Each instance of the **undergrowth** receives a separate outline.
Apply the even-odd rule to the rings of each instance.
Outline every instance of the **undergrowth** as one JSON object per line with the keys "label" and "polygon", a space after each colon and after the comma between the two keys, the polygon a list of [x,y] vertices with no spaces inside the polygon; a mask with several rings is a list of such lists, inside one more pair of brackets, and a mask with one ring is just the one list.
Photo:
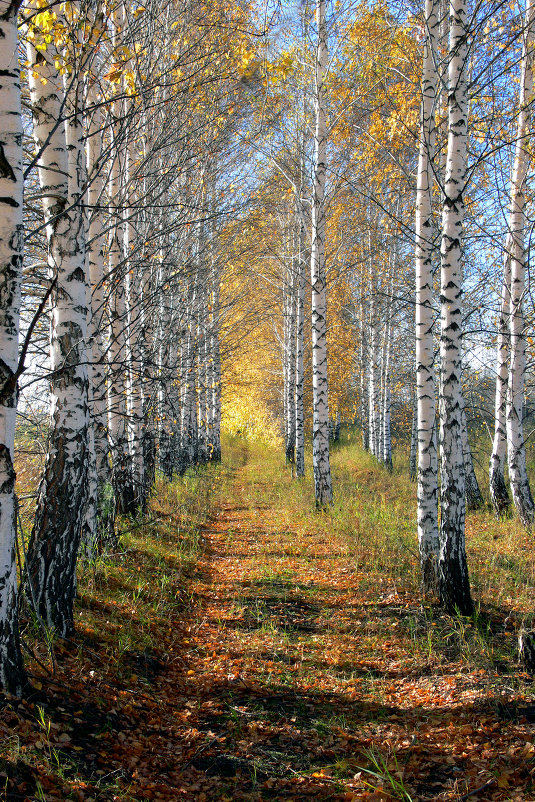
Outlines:
{"label": "undergrowth", "polygon": [[[516,661],[516,632],[522,623],[530,624],[535,606],[535,565],[528,538],[514,519],[495,521],[489,508],[467,516],[467,547],[476,612],[471,618],[445,615],[432,600],[420,600],[416,525],[415,485],[408,480],[405,455],[397,453],[391,474],[360,449],[357,433],[349,427],[331,453],[335,499],[331,509],[315,510],[309,453],[306,478],[296,481],[283,461],[281,449],[237,437],[225,439],[224,464],[193,470],[169,484],[158,476],[146,516],[119,519],[119,541],[115,551],[79,564],[75,638],[45,642],[37,624],[23,621],[23,635],[34,692],[23,701],[6,699],[0,724],[0,797],[34,800],[122,800],[176,799],[214,800],[299,798],[300,790],[318,798],[378,800],[461,799],[480,785],[485,799],[529,799],[534,752],[523,715],[532,715],[532,682]],[[24,496],[22,527],[28,536],[39,460],[19,464],[19,493]]]}
{"label": "undergrowth", "polygon": [[280,454],[252,444],[249,469],[251,502],[259,506],[275,504],[278,528],[296,528],[303,534],[313,532],[327,538],[343,538],[347,552],[352,557],[359,586],[377,589],[377,604],[397,598],[411,607],[401,625],[410,635],[414,648],[440,659],[449,659],[453,654],[462,655],[469,665],[501,665],[506,661],[512,671],[516,665],[516,633],[521,626],[532,627],[535,621],[535,558],[530,535],[513,516],[496,520],[489,505],[483,510],[467,513],[466,538],[470,577],[476,610],[471,620],[444,615],[431,601],[420,602],[419,593],[420,582],[418,549],[416,533],[416,485],[409,480],[407,456],[401,451],[394,455],[394,471],[389,472],[361,448],[359,434],[352,426],[342,430],[341,439],[331,449],[334,496],[333,508],[320,512],[315,509],[312,470],[301,480],[290,480],[291,466],[283,466]]}

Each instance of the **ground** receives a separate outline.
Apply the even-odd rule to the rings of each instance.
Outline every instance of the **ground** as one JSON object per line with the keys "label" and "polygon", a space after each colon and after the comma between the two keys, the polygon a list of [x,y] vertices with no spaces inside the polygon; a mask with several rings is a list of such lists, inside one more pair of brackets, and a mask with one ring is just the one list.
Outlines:
{"label": "ground", "polygon": [[[50,654],[36,646],[30,664],[34,689],[25,700],[6,699],[1,720],[0,782],[7,800],[307,800],[535,800],[532,679],[516,662],[514,643],[522,615],[506,603],[528,562],[511,568],[512,555],[505,542],[500,554],[509,567],[499,594],[487,595],[496,579],[485,578],[493,551],[474,541],[473,560],[478,613],[471,619],[445,617],[431,602],[422,604],[416,579],[412,487],[402,474],[391,476],[349,445],[333,460],[341,500],[331,513],[315,513],[309,500],[310,484],[294,481],[275,450],[237,440],[229,446],[231,457],[222,468],[209,468],[176,483],[172,489],[158,483],[148,522],[126,522],[119,552],[81,569],[76,637],[53,643],[55,667],[51,672]],[[469,529],[488,520],[480,514],[469,521]],[[28,627],[25,641],[40,640]]]}

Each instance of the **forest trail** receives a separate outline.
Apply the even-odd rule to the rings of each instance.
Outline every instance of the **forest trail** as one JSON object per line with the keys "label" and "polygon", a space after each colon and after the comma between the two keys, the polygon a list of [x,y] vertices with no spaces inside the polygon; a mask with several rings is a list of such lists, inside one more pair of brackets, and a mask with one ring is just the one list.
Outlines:
{"label": "forest trail", "polygon": [[[204,556],[193,584],[197,605],[188,636],[189,721],[193,734],[181,775],[182,798],[199,800],[366,800],[370,802],[471,799],[535,800],[526,790],[531,782],[529,763],[534,751],[528,722],[497,709],[492,669],[469,671],[453,647],[449,660],[419,646],[412,630],[422,612],[417,598],[388,581],[373,577],[371,567],[358,570],[347,540],[311,529],[304,535],[287,523],[281,526],[277,500],[257,454],[256,462],[245,459],[235,473],[228,495],[204,530]],[[191,771],[192,785],[182,785]]]}
{"label": "forest trail", "polygon": [[[420,602],[418,588],[409,572],[410,549],[401,542],[402,510],[413,490],[402,475],[371,467],[371,458],[344,445],[332,454],[338,489],[349,488],[357,500],[348,522],[335,507],[326,514],[313,512],[309,475],[303,483],[293,482],[275,450],[237,439],[220,466],[188,475],[169,486],[159,481],[152,500],[151,524],[124,534],[121,551],[81,575],[75,639],[55,644],[56,672],[45,672],[35,665],[34,692],[26,699],[8,701],[0,717],[0,798],[25,802],[72,800],[80,802],[200,802],[336,800],[342,802],[442,802],[467,799],[482,802],[530,802],[533,794],[535,709],[531,676],[522,673],[511,657],[514,631],[509,610],[500,618],[454,619]],[[189,559],[185,550],[189,536],[197,544]],[[199,503],[197,518],[187,503]],[[203,506],[206,492],[213,494],[210,505]]]}

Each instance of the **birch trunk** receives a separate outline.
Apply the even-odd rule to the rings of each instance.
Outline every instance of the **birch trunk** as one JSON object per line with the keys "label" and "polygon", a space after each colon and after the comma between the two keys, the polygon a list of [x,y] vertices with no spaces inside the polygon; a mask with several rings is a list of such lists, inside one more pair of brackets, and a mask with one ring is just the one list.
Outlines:
{"label": "birch trunk", "polygon": [[325,15],[326,0],[316,0],[316,17],[318,32],[315,79],[315,142],[312,217],[311,281],[312,295],[312,357],[313,379],[313,465],[316,505],[321,508],[331,505],[333,499],[329,451],[329,430],[327,352],[327,297],[325,267],[325,208],[326,146],[325,73],[327,65],[327,37]]}
{"label": "birch trunk", "polygon": [[418,422],[417,407],[414,403],[412,414],[412,420],[410,444],[409,467],[409,475],[411,481],[415,481],[417,477],[417,462],[418,440]]}
{"label": "birch trunk", "polygon": [[383,434],[383,452],[382,457],[384,463],[390,473],[393,469],[391,431],[391,390],[390,373],[391,351],[391,331],[392,327],[391,320],[389,317],[386,332],[385,361],[384,372],[384,394],[382,416],[383,422],[382,426]]}
{"label": "birch trunk", "polygon": [[102,219],[104,199],[104,181],[102,175],[103,167],[102,116],[97,98],[94,94],[90,96],[94,106],[91,112],[86,149],[88,185],[87,196],[89,216],[88,239],[87,245],[89,268],[90,296],[88,321],[89,389],[89,404],[95,461],[95,469],[98,486],[97,542],[100,548],[103,541],[113,541],[115,513],[111,479],[107,425],[107,409],[105,355],[103,338],[105,305],[104,283],[105,241]]}
{"label": "birch trunk", "polygon": [[18,621],[16,546],[16,521],[15,474],[12,463],[14,447],[17,395],[17,376],[21,286],[23,255],[23,172],[21,99],[17,20],[20,2],[0,0],[0,74],[2,78],[0,89],[0,380],[1,384],[0,397],[0,687],[11,694],[20,695],[26,683],[21,654]]}
{"label": "birch trunk", "polygon": [[[132,475],[127,423],[127,402],[126,398],[128,363],[126,281],[124,250],[125,231],[123,213],[125,198],[123,179],[126,166],[126,152],[124,144],[124,104],[119,98],[112,103],[114,120],[112,130],[113,160],[110,171],[109,184],[109,209],[111,226],[109,248],[109,278],[110,282],[109,319],[109,381],[108,385],[109,431],[111,444],[113,485],[117,511],[124,514],[134,514],[136,507]],[[121,2],[114,10],[112,16],[112,42],[115,47],[119,46],[124,20],[124,10]]]}
{"label": "birch trunk", "polygon": [[182,401],[181,406],[182,451],[185,469],[197,463],[198,449],[197,403],[197,357],[196,327],[194,323],[198,289],[195,276],[191,275],[187,277],[189,286],[187,307],[185,311],[187,323],[183,346],[181,372]]}
{"label": "birch trunk", "polygon": [[533,48],[534,8],[532,0],[527,0],[526,9],[519,106],[514,162],[511,180],[511,196],[509,216],[509,231],[511,242],[510,329],[510,366],[507,399],[507,431],[509,475],[513,499],[519,516],[524,526],[530,529],[534,521],[535,509],[528,478],[523,430],[523,404],[526,363],[525,323],[523,309],[527,263],[527,251],[525,243],[526,218],[524,193],[529,163],[530,105],[533,98]]}
{"label": "birch trunk", "polygon": [[371,454],[378,459],[379,455],[379,442],[380,432],[378,410],[378,405],[379,390],[377,372],[378,374],[378,337],[376,316],[377,314],[377,305],[374,293],[374,287],[372,282],[371,291],[372,295],[370,304],[369,343],[369,369],[368,393],[369,411],[369,446]]}
{"label": "birch trunk", "polygon": [[121,209],[121,164],[118,151],[120,146],[116,144],[116,154],[110,176],[110,208],[112,223],[112,229],[110,234],[109,255],[110,294],[109,303],[109,382],[108,386],[109,430],[111,444],[113,484],[118,512],[125,514],[135,512],[135,495],[132,483],[127,425],[126,386],[127,352],[126,334],[127,314],[123,251],[123,223]]}
{"label": "birch trunk", "polygon": [[499,517],[508,511],[510,506],[510,499],[504,476],[504,467],[507,449],[506,419],[509,349],[510,289],[511,285],[510,272],[510,261],[511,239],[509,236],[506,242],[506,252],[504,258],[504,272],[501,292],[500,313],[498,324],[495,402],[495,422],[493,444],[489,467],[489,484],[491,497],[496,516]]}
{"label": "birch trunk", "polygon": [[211,404],[212,408],[212,436],[211,440],[212,450],[212,461],[220,462],[221,458],[221,363],[219,334],[220,328],[220,274],[219,267],[214,263],[212,267],[213,273],[211,338],[211,351],[213,363],[212,368]]}
{"label": "birch trunk", "polygon": [[[295,353],[296,337],[296,313],[295,280],[297,266],[295,257],[291,255],[289,259],[289,263],[285,285],[285,290],[287,295],[284,346],[284,350],[286,385],[286,393],[285,404],[286,410],[285,433],[285,452],[286,460],[292,467],[295,462],[296,390],[296,357]],[[290,243],[294,245],[292,236],[290,234]]]}
{"label": "birch trunk", "polygon": [[145,503],[144,492],[146,485],[144,470],[142,447],[143,402],[142,393],[142,361],[139,343],[139,335],[142,327],[143,307],[143,300],[140,296],[140,287],[141,271],[134,259],[136,223],[135,163],[136,157],[133,139],[135,132],[129,131],[129,141],[126,150],[126,167],[125,172],[126,196],[124,250],[126,285],[127,319],[126,344],[127,370],[127,412],[129,451],[131,460],[130,473],[134,496],[134,508],[143,507]]}
{"label": "birch trunk", "polygon": [[69,191],[69,166],[65,128],[61,121],[64,105],[61,82],[49,48],[44,54],[28,44],[30,96],[33,108],[35,145],[39,154],[38,169],[48,241],[48,256],[51,278],[57,280],[51,298],[50,347],[51,389],[51,410],[48,454],[39,490],[35,521],[28,547],[26,569],[31,601],[40,617],[61,636],[70,635],[74,629],[73,608],[76,584],[75,570],[87,494],[88,379],[85,350],[87,302],[85,239],[79,192],[73,185],[75,176],[71,175],[71,186]]}
{"label": "birch trunk", "polygon": [[439,593],[441,602],[448,611],[469,615],[473,611],[465,549],[465,474],[462,441],[461,347],[462,325],[461,295],[462,291],[462,240],[464,216],[463,194],[465,187],[468,128],[467,55],[466,0],[450,0],[450,25],[448,79],[448,139],[442,221],[441,266],[441,328],[440,347],[441,365],[440,388],[441,464],[441,514],[439,568]]}
{"label": "birch trunk", "polygon": [[367,374],[367,362],[369,358],[368,347],[368,338],[366,335],[367,324],[364,297],[364,287],[362,282],[360,290],[359,315],[360,321],[360,420],[362,430],[362,444],[363,450],[368,451],[370,446],[369,411],[368,413],[369,404]]}
{"label": "birch trunk", "polygon": [[415,312],[416,344],[416,421],[418,452],[417,516],[418,524],[418,537],[423,593],[432,593],[437,591],[439,542],[438,527],[438,464],[435,433],[435,381],[433,335],[433,271],[432,166],[434,152],[435,128],[434,119],[437,96],[437,77],[435,61],[438,53],[437,41],[439,31],[438,0],[425,0],[425,36],[422,85],[422,95],[416,200],[415,243],[416,299]]}
{"label": "birch trunk", "polygon": [[296,302],[296,337],[295,356],[296,360],[295,377],[295,469],[297,478],[302,478],[305,474],[304,389],[304,311],[306,271],[305,254],[305,232],[303,215],[299,214],[299,225],[298,245],[298,266]]}

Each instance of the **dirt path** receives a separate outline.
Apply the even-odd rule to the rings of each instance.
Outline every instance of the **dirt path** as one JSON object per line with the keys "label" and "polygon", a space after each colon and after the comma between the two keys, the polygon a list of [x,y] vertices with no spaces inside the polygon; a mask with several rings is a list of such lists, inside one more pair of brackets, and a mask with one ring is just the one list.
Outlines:
{"label": "dirt path", "polygon": [[[184,798],[199,800],[368,800],[372,802],[387,800],[534,799],[526,790],[531,784],[529,761],[533,747],[529,721],[503,721],[492,696],[492,676],[468,677],[459,660],[445,661],[414,647],[408,622],[418,615],[418,601],[387,582],[357,570],[346,543],[312,532],[299,536],[290,528],[277,528],[274,508],[256,505],[254,489],[263,482],[247,462],[236,472],[233,495],[205,530],[205,557],[194,586],[198,605],[188,646],[188,702],[192,731],[186,766],[179,773]],[[498,730],[504,743],[491,744]]]}
{"label": "dirt path", "polygon": [[[422,608],[417,593],[363,550],[361,534],[359,557],[355,553],[355,535],[325,535],[330,520],[309,515],[306,526],[281,511],[280,493],[289,492],[285,477],[264,478],[261,451],[248,458],[244,447],[241,462],[224,485],[223,503],[203,530],[202,558],[185,579],[179,560],[139,551],[139,558],[152,582],[160,581],[163,607],[156,607],[151,621],[143,620],[131,595],[105,602],[81,600],[79,640],[58,645],[59,671],[28,699],[8,705],[0,722],[0,740],[4,729],[6,761],[0,763],[0,776],[12,790],[4,798],[28,802],[70,799],[91,802],[215,802],[310,799],[379,802],[424,802],[453,800],[534,801],[535,752],[534,737],[535,705],[526,704],[531,681],[514,667],[474,661],[464,650],[477,641],[462,638],[470,622],[461,622],[455,631],[452,619]],[[115,647],[131,626],[151,628],[151,652],[126,648],[111,662],[107,646],[81,627],[93,607],[98,607],[106,637]],[[171,525],[155,533],[176,547],[178,530]],[[438,621],[445,637],[434,642],[428,635]],[[121,572],[114,579],[118,591],[124,585]]]}
{"label": "dirt path", "polygon": [[339,666],[343,655],[339,636],[344,633],[344,650],[350,660],[356,636],[351,633],[351,597],[354,575],[348,557],[321,538],[298,544],[293,531],[273,531],[271,509],[254,507],[244,499],[247,478],[237,473],[235,502],[225,504],[205,532],[206,553],[196,589],[201,615],[191,632],[196,648],[189,653],[191,684],[198,688],[196,726],[210,737],[190,759],[192,767],[219,780],[207,798],[215,798],[214,793],[234,799],[304,798],[316,795],[323,799],[352,798],[338,794],[346,784],[336,782],[334,762],[355,754],[356,742],[340,726],[370,716],[370,705],[355,707],[354,690],[345,670]]}

